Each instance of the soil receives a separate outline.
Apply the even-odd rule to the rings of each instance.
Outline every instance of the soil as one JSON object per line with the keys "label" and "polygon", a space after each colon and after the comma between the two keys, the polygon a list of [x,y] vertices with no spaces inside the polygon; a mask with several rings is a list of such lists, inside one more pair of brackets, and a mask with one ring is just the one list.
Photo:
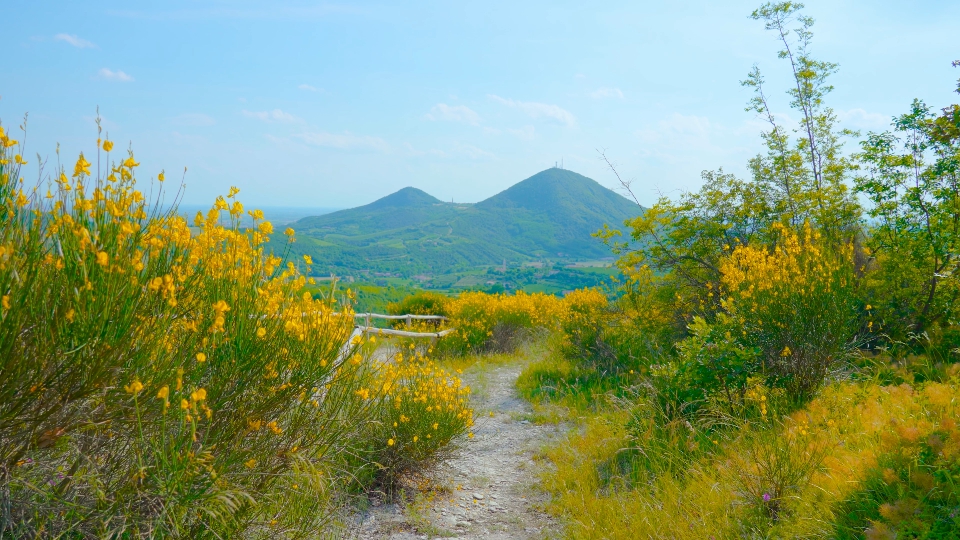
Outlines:
{"label": "soil", "polygon": [[515,363],[491,366],[464,375],[465,382],[476,388],[473,404],[478,416],[473,439],[466,440],[456,454],[430,475],[429,487],[411,488],[403,500],[390,502],[374,498],[368,511],[362,515],[353,538],[401,540],[448,538],[468,540],[541,539],[555,536],[557,524],[541,510],[547,497],[536,490],[538,464],[533,461],[534,454],[562,434],[562,426],[534,424],[528,420],[532,412],[530,405],[516,394],[515,383],[523,366]]}

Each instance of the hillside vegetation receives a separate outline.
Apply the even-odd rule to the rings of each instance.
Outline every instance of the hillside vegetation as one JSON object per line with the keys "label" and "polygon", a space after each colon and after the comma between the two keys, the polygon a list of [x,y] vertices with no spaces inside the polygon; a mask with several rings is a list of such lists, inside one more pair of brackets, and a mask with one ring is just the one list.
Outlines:
{"label": "hillside vegetation", "polygon": [[318,261],[317,272],[357,275],[360,271],[392,272],[407,277],[417,274],[440,274],[483,266],[499,266],[506,260],[512,264],[549,260],[570,261],[608,257],[610,253],[590,235],[606,223],[619,223],[638,214],[642,210],[622,196],[581,175],[564,169],[552,168],[539,173],[490,198],[475,204],[459,204],[443,202],[415,188],[408,187],[365,206],[300,220],[292,225],[299,233],[297,252],[310,255]]}

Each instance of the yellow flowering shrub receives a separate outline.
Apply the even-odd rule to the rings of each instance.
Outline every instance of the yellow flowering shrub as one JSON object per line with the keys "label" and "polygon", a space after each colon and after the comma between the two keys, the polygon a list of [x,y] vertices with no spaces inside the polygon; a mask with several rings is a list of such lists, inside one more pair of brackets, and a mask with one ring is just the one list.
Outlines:
{"label": "yellow flowering shrub", "polygon": [[469,352],[478,353],[488,351],[507,352],[515,347],[522,331],[541,328],[555,329],[568,312],[562,298],[541,293],[530,294],[518,291],[514,294],[489,294],[481,292],[465,292],[449,302],[446,307],[449,319],[448,324],[457,330],[440,341],[443,350],[461,354]]}
{"label": "yellow flowering shrub", "polygon": [[[372,390],[383,375],[347,341],[354,323],[350,306],[335,306],[333,297],[315,298],[305,291],[304,267],[275,256],[267,243],[273,228],[258,210],[245,211],[235,188],[189,222],[174,211],[161,211],[163,171],[155,177],[150,198],[137,188],[137,163],[132,152],[115,157],[111,141],[99,140],[96,156],[79,156],[72,170],[60,169],[29,187],[21,177],[25,161],[19,143],[0,130],[0,431],[0,502],[6,514],[0,530],[16,537],[176,537],[295,536],[325,530],[347,491],[376,458],[369,448],[370,427],[379,423],[387,394]],[[412,376],[390,382],[399,396],[408,380],[421,395],[430,383]],[[239,224],[245,214],[253,221],[248,229]]]}
{"label": "yellow flowering shrub", "polygon": [[474,413],[468,402],[470,390],[456,375],[449,373],[421,354],[413,352],[407,355],[398,351],[391,360],[378,366],[374,380],[382,406],[378,408],[380,424],[373,438],[377,463],[385,473],[382,477],[389,482],[433,465],[448,455],[452,448],[449,444],[469,431],[474,421]]}
{"label": "yellow flowering shrub", "polygon": [[749,246],[738,246],[720,262],[722,307],[732,316],[731,328],[742,335],[734,337],[746,345],[759,348],[764,361],[764,368],[778,386],[785,386],[794,396],[809,397],[824,379],[857,345],[858,317],[857,282],[853,265],[852,245],[830,248],[808,223],[798,232],[778,224],[774,228],[779,233],[779,240],[772,249]]}

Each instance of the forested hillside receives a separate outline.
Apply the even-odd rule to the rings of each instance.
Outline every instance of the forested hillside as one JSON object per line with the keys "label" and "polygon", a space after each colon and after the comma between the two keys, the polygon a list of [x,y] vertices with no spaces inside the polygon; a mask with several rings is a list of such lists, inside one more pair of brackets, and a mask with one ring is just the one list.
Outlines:
{"label": "forested hillside", "polygon": [[418,189],[409,187],[364,206],[300,220],[292,225],[301,235],[295,248],[299,253],[311,255],[318,263],[317,272],[351,273],[362,269],[403,274],[436,273],[479,266],[550,260],[571,261],[609,257],[609,250],[591,235],[605,224],[618,224],[641,213],[642,209],[622,196],[581,175],[568,170],[553,168],[541,172],[492,197],[475,204],[460,204],[443,202]]}

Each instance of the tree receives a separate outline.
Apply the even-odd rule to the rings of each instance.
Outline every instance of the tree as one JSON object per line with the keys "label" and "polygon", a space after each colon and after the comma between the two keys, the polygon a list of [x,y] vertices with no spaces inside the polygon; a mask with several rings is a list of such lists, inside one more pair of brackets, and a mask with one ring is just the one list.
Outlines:
{"label": "tree", "polygon": [[[613,242],[618,232],[606,229],[599,234],[610,242],[620,257],[619,266],[626,276],[650,267],[663,285],[672,288],[686,318],[698,312],[708,315],[719,308],[719,260],[737,246],[750,245],[775,246],[781,237],[773,230],[777,223],[797,232],[809,222],[827,242],[840,246],[854,239],[859,234],[861,211],[845,181],[856,165],[842,154],[842,139],[853,132],[837,129],[835,113],[823,102],[833,88],[826,81],[837,69],[837,64],[814,59],[810,53],[813,19],[800,14],[802,3],[766,3],[751,14],[754,19],[764,21],[766,29],[775,31],[782,46],[778,56],[790,63],[793,81],[788,91],[791,108],[800,113],[799,127],[792,132],[779,123],[770,107],[760,69],[755,65],[742,85],[755,89],[747,110],[761,115],[770,125],[762,135],[766,151],[750,160],[751,180],[742,180],[720,170],[703,172],[704,186],[696,193],[684,193],[676,202],[663,198],[637,218],[628,221],[631,242]],[[631,195],[629,182],[620,182]]]}
{"label": "tree", "polygon": [[856,190],[873,202],[868,214],[876,221],[867,244],[875,251],[877,270],[872,281],[880,316],[886,325],[885,331],[898,339],[910,332],[920,333],[937,324],[947,324],[958,314],[955,305],[960,293],[957,274],[960,269],[960,104],[944,108],[939,115],[922,101],[914,100],[908,113],[894,119],[892,132],[872,133],[861,144],[861,152],[857,157],[863,162],[865,173],[856,177]]}

